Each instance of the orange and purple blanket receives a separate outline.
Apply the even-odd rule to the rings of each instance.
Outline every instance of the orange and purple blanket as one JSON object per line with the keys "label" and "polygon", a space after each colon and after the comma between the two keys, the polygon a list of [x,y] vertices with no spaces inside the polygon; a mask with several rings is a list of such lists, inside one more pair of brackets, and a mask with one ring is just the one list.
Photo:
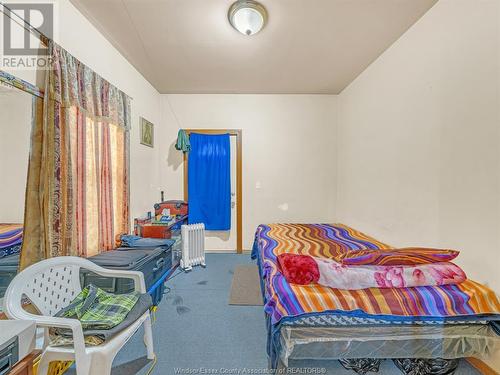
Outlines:
{"label": "orange and purple blanket", "polygon": [[390,249],[391,247],[347,226],[340,224],[273,224],[258,226],[252,257],[258,258],[263,280],[265,299],[265,310],[271,317],[273,325],[285,317],[292,317],[311,313],[334,312],[356,312],[363,314],[382,316],[433,318],[480,317],[488,316],[494,320],[500,320],[500,302],[494,291],[470,279],[455,285],[429,286],[406,288],[373,288],[357,290],[345,290],[332,288],[316,284],[304,285],[289,284],[279,270],[277,256],[283,253],[303,254],[321,258],[340,259],[347,251],[369,249]]}
{"label": "orange and purple blanket", "polygon": [[20,224],[0,224],[0,258],[2,258],[14,254],[19,253],[21,248],[23,235],[23,226]]}

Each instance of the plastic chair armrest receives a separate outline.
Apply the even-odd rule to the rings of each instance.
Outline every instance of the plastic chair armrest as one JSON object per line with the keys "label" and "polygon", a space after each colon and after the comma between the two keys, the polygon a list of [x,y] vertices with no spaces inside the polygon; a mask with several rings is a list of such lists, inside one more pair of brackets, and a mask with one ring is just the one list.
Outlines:
{"label": "plastic chair armrest", "polygon": [[101,267],[96,265],[95,267],[89,268],[89,270],[101,276],[119,278],[125,278],[134,279],[135,291],[142,293],[146,293],[147,292],[145,283],[144,274],[138,271],[129,271],[113,270]]}
{"label": "plastic chair armrest", "polygon": [[73,335],[73,343],[75,352],[84,353],[85,349],[85,345],[83,331],[81,323],[76,319],[63,318],[59,317],[54,317],[39,315],[32,314],[23,310],[24,311],[18,311],[15,315],[15,319],[20,320],[29,320],[34,322],[38,327],[49,328],[66,328],[71,330]]}

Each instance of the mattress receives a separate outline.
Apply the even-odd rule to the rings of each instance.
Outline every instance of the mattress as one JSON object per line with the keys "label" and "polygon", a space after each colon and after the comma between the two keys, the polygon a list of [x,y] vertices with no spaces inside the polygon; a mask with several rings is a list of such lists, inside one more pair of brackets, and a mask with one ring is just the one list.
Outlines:
{"label": "mattress", "polygon": [[[301,286],[289,284],[277,268],[277,256],[284,252],[334,258],[349,250],[370,249],[387,249],[391,247],[343,224],[274,224],[258,226],[252,256],[258,260],[268,328],[268,353],[274,367],[279,357],[285,362],[289,358],[313,359],[322,358],[334,359],[348,355],[358,358],[367,356],[385,358],[394,351],[395,346],[408,349],[399,351],[403,357],[419,358],[426,353],[432,357],[439,354],[442,358],[455,358],[472,355],[484,355],[498,348],[500,329],[500,302],[495,293],[486,287],[471,280],[455,285],[392,289],[341,290],[314,285]],[[428,334],[428,330],[433,330],[426,340],[417,339]],[[410,343],[403,347],[402,342]],[[327,338],[336,336],[337,340]]]}
{"label": "mattress", "polygon": [[287,325],[281,327],[279,335],[280,359],[283,364],[288,365],[288,360],[319,359],[364,358],[436,358],[451,359],[469,357],[488,356],[500,349],[500,338],[489,324],[474,324],[467,324],[384,326],[306,327]]}
{"label": "mattress", "polygon": [[16,276],[19,264],[19,254],[12,254],[12,255],[4,257],[0,259],[0,298],[3,298],[8,287],[13,278]]}
{"label": "mattress", "polygon": [[0,224],[0,258],[2,258],[15,254],[19,253],[21,249],[23,232],[23,226],[20,224]]}
{"label": "mattress", "polygon": [[280,359],[283,364],[288,365],[288,360],[319,359],[364,358],[440,358],[449,359],[490,355],[500,349],[500,337],[489,320],[469,319],[426,320],[402,321],[394,321],[377,318],[350,316],[335,314],[309,314],[282,324],[279,334]]}

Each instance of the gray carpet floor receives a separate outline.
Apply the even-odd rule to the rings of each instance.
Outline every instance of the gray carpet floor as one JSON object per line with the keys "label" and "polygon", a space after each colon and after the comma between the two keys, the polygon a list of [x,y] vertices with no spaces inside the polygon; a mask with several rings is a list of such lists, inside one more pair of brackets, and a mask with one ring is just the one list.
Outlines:
{"label": "gray carpet floor", "polygon": [[[155,350],[158,359],[152,373],[156,375],[185,374],[219,374],[224,373],[235,374],[239,372],[222,372],[221,369],[267,369],[266,344],[266,337],[263,306],[228,306],[230,288],[235,265],[252,263],[249,255],[223,254],[207,254],[207,269],[198,267],[188,274],[179,274],[167,283],[170,290],[165,296],[156,314],[156,320],[153,326]],[[114,360],[113,375],[146,374],[152,364],[145,359],[145,348],[142,341],[141,330],[126,345]],[[293,363],[296,368],[311,367],[327,368],[325,374],[346,375],[355,375],[353,371],[346,371],[336,360]],[[396,375],[402,373],[389,361],[384,361],[378,374],[385,375]],[[464,361],[455,375],[475,375],[479,373]],[[190,372],[180,372],[184,369],[195,370]],[[213,369],[219,372],[208,372]]]}

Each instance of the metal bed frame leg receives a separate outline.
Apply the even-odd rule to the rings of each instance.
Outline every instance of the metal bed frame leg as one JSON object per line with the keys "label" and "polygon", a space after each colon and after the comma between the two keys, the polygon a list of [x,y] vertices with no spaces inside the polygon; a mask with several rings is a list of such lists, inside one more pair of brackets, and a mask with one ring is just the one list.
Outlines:
{"label": "metal bed frame leg", "polygon": [[[279,358],[277,366],[276,368],[273,368],[272,363],[270,358],[268,356],[268,369],[277,370],[286,370],[287,368]],[[282,373],[280,372],[275,372],[278,373]],[[283,373],[285,373],[284,371]]]}
{"label": "metal bed frame leg", "polygon": [[378,372],[379,370],[382,359],[365,358],[353,359],[343,358],[339,360],[340,364],[347,370],[352,370],[358,374],[364,375],[369,372]]}
{"label": "metal bed frame leg", "polygon": [[394,364],[398,367],[403,374],[408,375],[449,375],[454,374],[459,365],[460,359],[446,359],[434,358],[430,359],[418,358],[406,358],[402,359],[393,359]]}

